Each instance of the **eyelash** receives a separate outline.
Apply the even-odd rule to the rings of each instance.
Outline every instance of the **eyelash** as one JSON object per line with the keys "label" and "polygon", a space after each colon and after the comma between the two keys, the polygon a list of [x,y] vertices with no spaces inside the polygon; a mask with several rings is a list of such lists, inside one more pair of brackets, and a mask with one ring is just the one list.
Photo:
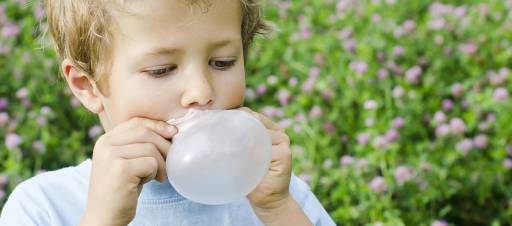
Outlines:
{"label": "eyelash", "polygon": [[[169,67],[157,68],[159,69],[144,71],[145,73],[152,77],[158,78],[163,77],[177,68],[177,66],[167,66]],[[236,62],[236,60],[227,60],[221,61],[223,60],[220,60],[216,61],[210,61],[209,64],[215,63],[219,63],[218,62],[225,64],[223,66],[215,68],[215,69],[223,71],[225,71],[231,68]]]}

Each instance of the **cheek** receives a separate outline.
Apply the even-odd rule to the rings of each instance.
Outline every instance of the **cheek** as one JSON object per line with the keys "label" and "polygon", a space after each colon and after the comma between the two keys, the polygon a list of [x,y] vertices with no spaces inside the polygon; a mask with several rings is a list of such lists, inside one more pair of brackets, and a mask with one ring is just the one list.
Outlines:
{"label": "cheek", "polygon": [[245,90],[245,76],[243,73],[235,78],[231,78],[228,80],[223,81],[218,84],[218,90],[217,92],[218,98],[217,100],[224,109],[228,109],[235,108],[242,106],[244,100]]}
{"label": "cheek", "polygon": [[119,117],[118,121],[125,121],[135,117],[142,117],[160,120],[167,120],[170,111],[179,107],[178,94],[173,92],[173,88],[163,84],[155,85],[162,87],[148,86],[149,87],[144,86],[139,82],[136,88],[132,86],[124,87],[124,89],[116,93],[116,98],[112,100],[115,102],[117,112]]}

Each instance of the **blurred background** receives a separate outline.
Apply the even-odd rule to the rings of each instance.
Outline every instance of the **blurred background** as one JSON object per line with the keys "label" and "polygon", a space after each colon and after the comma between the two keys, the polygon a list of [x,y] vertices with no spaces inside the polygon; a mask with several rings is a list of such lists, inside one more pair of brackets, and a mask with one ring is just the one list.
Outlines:
{"label": "blurred background", "polygon": [[[276,23],[279,29],[270,40],[257,39],[249,55],[246,71],[248,83],[246,105],[271,117],[286,129],[292,140],[294,173],[306,181],[338,225],[512,225],[512,103],[510,96],[512,89],[512,0],[465,1],[389,0],[295,0],[291,1],[269,0],[264,3],[266,18]],[[77,164],[90,156],[96,139],[103,131],[97,118],[86,110],[70,93],[59,73],[58,61],[45,32],[45,17],[39,1],[15,0],[0,0],[0,209],[16,185],[28,178],[43,172]]]}

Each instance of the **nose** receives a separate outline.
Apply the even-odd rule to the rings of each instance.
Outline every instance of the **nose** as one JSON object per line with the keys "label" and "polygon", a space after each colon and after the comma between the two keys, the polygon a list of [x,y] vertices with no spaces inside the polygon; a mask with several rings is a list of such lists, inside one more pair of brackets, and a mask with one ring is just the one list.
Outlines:
{"label": "nose", "polygon": [[185,84],[185,88],[181,100],[181,105],[185,108],[209,108],[213,104],[214,100],[214,92],[212,84],[210,80],[210,76],[208,72],[202,71],[196,71],[196,73],[189,75]]}

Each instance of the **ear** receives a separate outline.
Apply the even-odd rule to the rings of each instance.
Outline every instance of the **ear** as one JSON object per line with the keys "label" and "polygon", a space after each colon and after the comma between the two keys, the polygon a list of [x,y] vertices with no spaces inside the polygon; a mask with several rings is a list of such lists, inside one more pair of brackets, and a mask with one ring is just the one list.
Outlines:
{"label": "ear", "polygon": [[90,111],[97,114],[103,111],[103,105],[101,99],[101,93],[96,85],[96,83],[88,74],[77,67],[68,59],[64,59],[61,65],[61,68],[64,74],[67,83],[70,89],[74,95],[82,104],[85,107]]}

